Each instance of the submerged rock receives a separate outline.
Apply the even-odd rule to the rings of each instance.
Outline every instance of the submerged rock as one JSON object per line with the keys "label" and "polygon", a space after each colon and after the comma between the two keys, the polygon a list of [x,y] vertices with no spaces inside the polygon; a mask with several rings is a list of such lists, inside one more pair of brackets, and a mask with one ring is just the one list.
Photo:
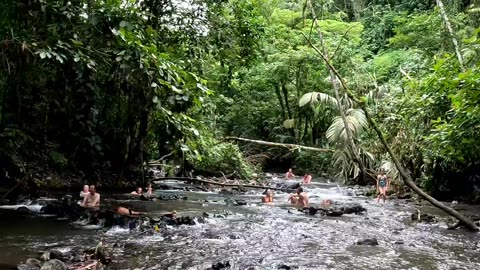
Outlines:
{"label": "submerged rock", "polygon": [[224,261],[226,262],[219,262],[215,264],[214,263],[210,269],[213,270],[227,269],[231,267],[230,262],[228,261]]}
{"label": "submerged rock", "polygon": [[41,268],[38,266],[34,266],[27,264],[18,264],[16,269],[19,270],[38,270]]}
{"label": "submerged rock", "polygon": [[349,214],[353,213],[358,214],[363,212],[367,210],[361,205],[357,203],[353,203],[355,204],[347,204],[342,206],[341,209],[342,209],[344,214]]}
{"label": "submerged rock", "polygon": [[65,264],[62,261],[55,259],[51,260],[50,260],[44,263],[40,270],[66,270],[67,268]]}
{"label": "submerged rock", "polygon": [[374,246],[378,245],[378,240],[375,238],[368,238],[366,239],[360,240],[356,242],[356,245],[365,245]]}
{"label": "submerged rock", "polygon": [[414,221],[429,223],[437,223],[438,221],[437,217],[436,217],[433,215],[427,213],[423,214],[419,214],[421,213],[417,210],[417,212],[411,214],[411,220]]}

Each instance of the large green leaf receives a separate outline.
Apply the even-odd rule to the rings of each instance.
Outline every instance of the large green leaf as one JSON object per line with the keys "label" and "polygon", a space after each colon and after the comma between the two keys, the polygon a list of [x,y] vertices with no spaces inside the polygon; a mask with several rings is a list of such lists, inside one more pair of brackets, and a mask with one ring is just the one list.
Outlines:
{"label": "large green leaf", "polygon": [[327,94],[319,92],[310,92],[305,94],[300,98],[299,102],[299,106],[302,107],[309,103],[314,104],[322,103],[324,104],[337,106],[337,102],[335,98]]}

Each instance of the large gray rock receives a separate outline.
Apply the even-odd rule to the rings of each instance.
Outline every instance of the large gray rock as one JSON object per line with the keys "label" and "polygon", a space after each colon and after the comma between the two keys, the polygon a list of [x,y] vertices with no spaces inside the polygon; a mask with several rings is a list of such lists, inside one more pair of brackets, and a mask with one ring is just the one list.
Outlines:
{"label": "large gray rock", "polygon": [[42,264],[43,263],[39,260],[35,258],[30,258],[26,260],[26,264],[32,266],[34,266],[40,268]]}
{"label": "large gray rock", "polygon": [[48,261],[44,263],[44,265],[39,269],[42,270],[67,270],[67,268],[65,264],[62,261],[55,259]]}

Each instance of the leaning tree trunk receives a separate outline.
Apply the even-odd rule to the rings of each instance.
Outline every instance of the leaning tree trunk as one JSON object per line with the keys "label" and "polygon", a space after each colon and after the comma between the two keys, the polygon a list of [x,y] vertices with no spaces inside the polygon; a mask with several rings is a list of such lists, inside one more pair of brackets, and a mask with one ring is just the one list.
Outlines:
{"label": "leaning tree trunk", "polygon": [[382,144],[386,149],[397,168],[401,177],[405,184],[415,192],[434,206],[442,210],[453,217],[457,219],[469,229],[473,231],[477,231],[480,229],[475,224],[475,223],[457,211],[443,204],[423,191],[415,184],[413,180],[403,167],[389,146],[378,126],[368,112],[365,102],[357,98],[347,86],[345,81],[335,68],[315,45],[312,44],[305,34],[304,36],[309,44],[323,60],[329,68],[339,79],[342,86],[350,98],[360,105],[360,106],[365,113],[367,120],[374,129]]}
{"label": "leaning tree trunk", "polygon": [[458,41],[455,36],[455,34],[452,27],[448,17],[444,8],[442,0],[436,0],[437,6],[439,7],[440,13],[444,22],[448,32],[452,40],[457,57],[462,71],[465,71],[464,61]]}
{"label": "leaning tree trunk", "polygon": [[[363,184],[365,181],[365,167],[362,160],[358,153],[357,148],[354,141],[353,136],[346,119],[345,113],[342,107],[340,98],[339,89],[340,88],[337,77],[331,69],[327,67],[330,75],[330,79],[332,82],[335,95],[339,109],[340,115],[342,119],[346,133],[347,137],[347,141],[354,160],[358,165],[360,169],[360,180]],[[312,15],[314,23],[316,27],[319,37],[320,41],[326,61],[329,61],[328,51],[324,43],[323,33],[319,27],[315,11],[312,4],[310,0],[307,0],[307,3],[311,10]]]}

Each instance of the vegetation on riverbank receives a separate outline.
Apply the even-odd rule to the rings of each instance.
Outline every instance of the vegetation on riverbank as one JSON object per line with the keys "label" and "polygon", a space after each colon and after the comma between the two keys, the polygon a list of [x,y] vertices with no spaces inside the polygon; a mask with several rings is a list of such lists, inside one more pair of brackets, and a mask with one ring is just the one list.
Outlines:
{"label": "vegetation on riverbank", "polygon": [[[343,1],[333,0],[311,1],[314,14],[307,5],[310,1],[261,0],[241,1],[190,0],[190,5],[168,0],[126,1],[16,1],[0,3],[0,167],[2,177],[7,176],[6,187],[25,178],[30,185],[54,185],[46,177],[106,182],[113,185],[142,178],[142,165],[145,161],[162,159],[168,164],[181,166],[179,173],[225,174],[244,179],[259,169],[285,169],[292,166],[300,173],[326,174],[357,183],[360,169],[354,157],[359,157],[369,176],[381,166],[389,168],[393,177],[398,177],[395,167],[365,118],[363,111],[342,91],[337,99],[329,71],[304,36],[318,47],[322,47],[313,19],[315,14],[332,62],[357,96],[361,96],[400,162],[421,185],[438,198],[445,199],[461,197],[473,201],[480,201],[479,143],[480,136],[479,49],[479,1],[442,1],[382,0]],[[222,140],[225,135],[333,149],[334,153],[314,153],[253,145]],[[352,137],[348,138],[341,112],[345,115]],[[438,3],[443,3],[446,16],[442,17]]]}

